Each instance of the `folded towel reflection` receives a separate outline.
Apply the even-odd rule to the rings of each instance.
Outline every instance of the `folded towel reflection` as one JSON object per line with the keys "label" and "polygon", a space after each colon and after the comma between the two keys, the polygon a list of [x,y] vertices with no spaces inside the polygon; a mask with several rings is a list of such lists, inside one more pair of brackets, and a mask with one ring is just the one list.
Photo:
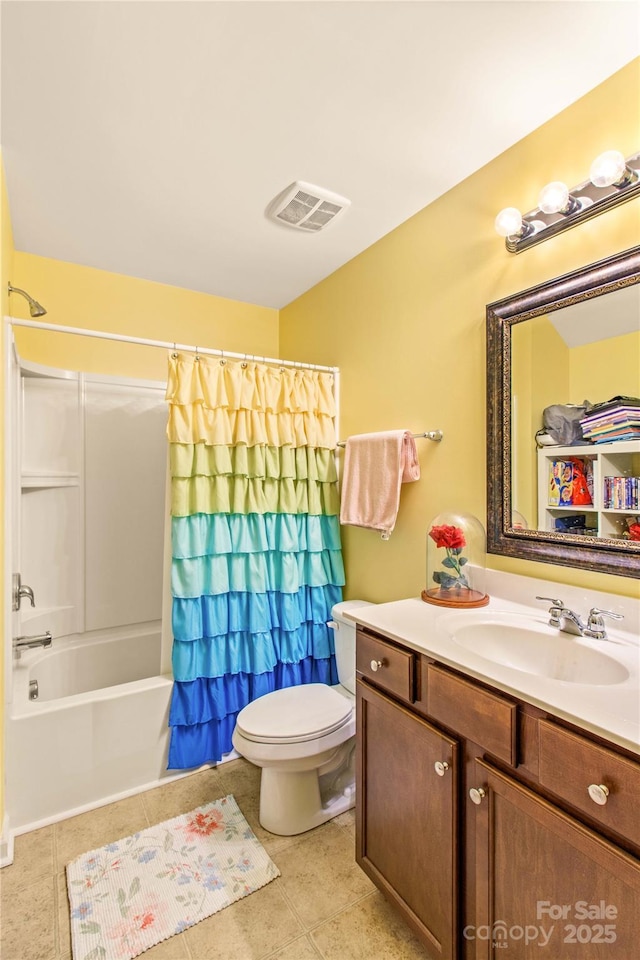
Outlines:
{"label": "folded towel reflection", "polygon": [[401,483],[417,481],[420,477],[420,469],[415,441],[409,431],[398,430],[358,435],[347,438],[342,481],[340,520],[341,524],[358,526],[381,531],[383,539],[388,539],[395,526],[399,505]]}

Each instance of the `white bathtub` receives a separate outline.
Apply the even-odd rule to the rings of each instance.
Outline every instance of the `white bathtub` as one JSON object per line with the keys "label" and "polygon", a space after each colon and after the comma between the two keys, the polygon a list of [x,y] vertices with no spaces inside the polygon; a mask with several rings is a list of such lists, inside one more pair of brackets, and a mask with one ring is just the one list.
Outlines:
{"label": "white bathtub", "polygon": [[[11,831],[19,833],[155,785],[161,780],[176,779],[166,771],[168,743],[168,718],[172,678],[160,675],[160,628],[158,622],[54,640],[51,648],[24,652],[13,670],[13,696],[6,729],[6,807]],[[29,700],[29,682],[36,680],[38,685],[38,700]]]}

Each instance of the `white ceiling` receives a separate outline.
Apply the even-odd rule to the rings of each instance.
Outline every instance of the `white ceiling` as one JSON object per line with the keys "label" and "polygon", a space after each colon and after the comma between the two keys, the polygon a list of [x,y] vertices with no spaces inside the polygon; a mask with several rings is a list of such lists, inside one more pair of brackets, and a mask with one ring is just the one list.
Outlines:
{"label": "white ceiling", "polygon": [[[271,307],[282,307],[640,54],[637,0],[523,2],[401,2],[272,2],[179,2],[64,2],[2,2],[2,145],[15,245],[18,250]],[[352,206],[322,233],[309,235],[269,221],[264,212],[273,197],[298,178],[349,197]]]}

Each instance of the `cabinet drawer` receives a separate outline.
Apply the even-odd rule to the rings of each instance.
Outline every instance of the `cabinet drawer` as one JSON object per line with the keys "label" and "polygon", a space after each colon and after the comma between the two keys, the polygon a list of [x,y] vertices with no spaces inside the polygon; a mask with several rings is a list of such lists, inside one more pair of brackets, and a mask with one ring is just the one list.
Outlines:
{"label": "cabinet drawer", "polygon": [[417,656],[412,652],[396,647],[381,639],[368,634],[359,629],[357,633],[356,666],[358,672],[376,685],[410,703],[414,702],[416,685],[415,681],[416,663]]}
{"label": "cabinet drawer", "polygon": [[516,705],[507,700],[476,685],[472,682],[435,665],[429,664],[425,667],[427,674],[426,689],[427,714],[469,740],[484,748],[488,753],[511,764],[516,763]]}
{"label": "cabinet drawer", "polygon": [[[640,819],[638,815],[638,798],[640,794],[640,764],[543,719],[539,725],[539,776],[540,784],[599,822],[640,847]],[[591,799],[590,786],[596,799]],[[597,798],[606,802],[599,804]],[[596,788],[605,787],[604,791]]]}

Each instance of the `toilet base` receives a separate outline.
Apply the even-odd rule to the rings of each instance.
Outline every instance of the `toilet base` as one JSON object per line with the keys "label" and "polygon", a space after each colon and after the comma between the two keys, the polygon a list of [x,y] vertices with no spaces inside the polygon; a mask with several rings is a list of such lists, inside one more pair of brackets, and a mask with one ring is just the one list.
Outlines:
{"label": "toilet base", "polygon": [[324,765],[326,773],[316,770],[291,772],[271,767],[263,767],[261,777],[259,819],[262,826],[271,833],[283,836],[292,836],[311,830],[355,806],[354,745],[350,743],[345,757],[345,750],[340,751],[342,761],[337,764],[333,761]]}

